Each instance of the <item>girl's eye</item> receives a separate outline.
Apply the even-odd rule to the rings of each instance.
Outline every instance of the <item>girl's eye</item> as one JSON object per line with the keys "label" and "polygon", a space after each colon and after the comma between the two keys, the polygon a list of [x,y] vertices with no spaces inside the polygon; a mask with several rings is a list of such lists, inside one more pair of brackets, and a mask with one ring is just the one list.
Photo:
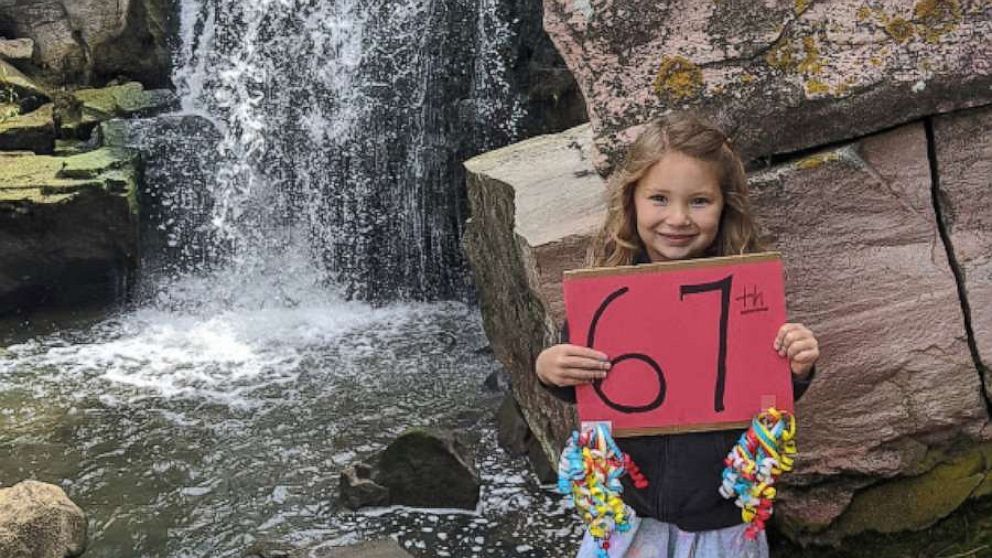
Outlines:
{"label": "girl's eye", "polygon": [[668,201],[666,196],[658,194],[650,195],[649,199],[654,202],[660,204],[664,204]]}
{"label": "girl's eye", "polygon": [[694,198],[691,202],[693,206],[700,207],[707,206],[710,202],[711,201],[707,198]]}

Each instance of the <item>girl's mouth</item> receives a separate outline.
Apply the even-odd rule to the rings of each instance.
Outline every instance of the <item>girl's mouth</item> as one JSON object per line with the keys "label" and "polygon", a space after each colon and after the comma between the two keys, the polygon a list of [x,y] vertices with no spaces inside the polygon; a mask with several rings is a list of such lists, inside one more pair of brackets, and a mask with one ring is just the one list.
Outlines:
{"label": "girl's mouth", "polygon": [[690,243],[694,239],[696,235],[690,234],[680,235],[658,233],[667,243],[674,245],[685,245]]}

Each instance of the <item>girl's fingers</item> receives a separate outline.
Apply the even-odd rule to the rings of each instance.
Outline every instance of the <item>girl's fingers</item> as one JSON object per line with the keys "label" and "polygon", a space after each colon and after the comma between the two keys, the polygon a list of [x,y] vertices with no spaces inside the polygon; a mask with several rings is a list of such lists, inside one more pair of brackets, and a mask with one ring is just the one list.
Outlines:
{"label": "girl's fingers", "polygon": [[805,339],[800,339],[788,344],[786,351],[787,355],[790,360],[795,360],[800,353],[818,348],[815,340],[811,338],[803,338]]}
{"label": "girl's fingers", "polygon": [[786,323],[781,326],[777,333],[776,337],[774,341],[773,346],[776,351],[782,351],[783,345],[786,336],[798,326],[798,324],[790,323]]}
{"label": "girl's fingers", "polygon": [[790,346],[797,342],[811,339],[815,341],[811,331],[801,324],[797,324],[787,323],[782,326],[779,331],[775,342],[774,347],[781,357],[788,354]]}
{"label": "girl's fingers", "polygon": [[569,345],[565,354],[568,356],[581,357],[602,361],[608,361],[609,359],[606,354],[591,348],[577,345]]}
{"label": "girl's fingers", "polygon": [[604,371],[610,369],[610,362],[602,360],[584,357],[572,356],[565,356],[558,362],[562,368],[569,369],[595,370]]}
{"label": "girl's fingers", "polygon": [[606,377],[606,371],[599,371],[576,369],[564,369],[563,373],[566,379],[571,381],[575,384],[579,384],[590,383],[602,379]]}

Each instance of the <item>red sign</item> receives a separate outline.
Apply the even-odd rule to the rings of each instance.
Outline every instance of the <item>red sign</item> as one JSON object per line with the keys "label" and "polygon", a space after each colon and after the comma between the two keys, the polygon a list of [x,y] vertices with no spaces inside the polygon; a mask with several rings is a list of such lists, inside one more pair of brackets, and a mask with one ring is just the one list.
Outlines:
{"label": "red sign", "polygon": [[572,343],[592,347],[607,354],[613,363],[606,379],[576,388],[580,421],[610,421],[615,435],[623,436],[736,428],[746,426],[754,415],[770,406],[793,411],[791,375],[786,357],[780,357],[772,346],[778,330],[786,320],[782,262],[777,252],[752,255],[692,260],[616,268],[566,271],[563,286]]}

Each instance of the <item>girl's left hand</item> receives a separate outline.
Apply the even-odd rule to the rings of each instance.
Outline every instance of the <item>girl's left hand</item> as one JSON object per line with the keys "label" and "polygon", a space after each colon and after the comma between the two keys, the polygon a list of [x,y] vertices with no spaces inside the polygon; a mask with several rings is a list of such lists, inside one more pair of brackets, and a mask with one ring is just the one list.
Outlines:
{"label": "girl's left hand", "polygon": [[785,323],[778,331],[774,344],[774,348],[780,356],[788,357],[792,372],[796,377],[804,378],[808,375],[820,355],[818,341],[810,330],[802,324],[796,323]]}

